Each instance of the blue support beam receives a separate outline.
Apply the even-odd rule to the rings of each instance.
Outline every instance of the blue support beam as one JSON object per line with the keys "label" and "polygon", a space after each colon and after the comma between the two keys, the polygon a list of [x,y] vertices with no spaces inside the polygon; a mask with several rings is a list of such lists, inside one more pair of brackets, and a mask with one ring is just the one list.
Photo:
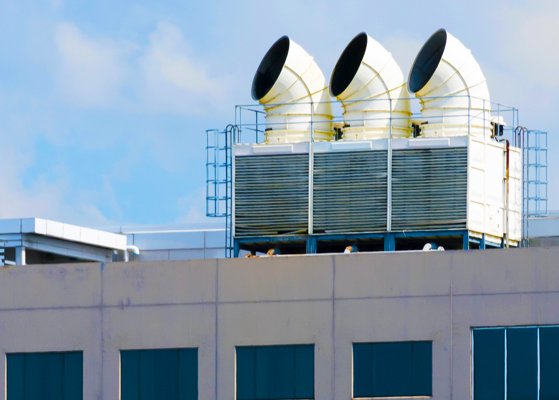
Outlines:
{"label": "blue support beam", "polygon": [[307,254],[313,254],[317,253],[319,243],[324,242],[325,245],[331,245],[327,242],[337,242],[338,245],[345,244],[350,245],[360,241],[371,240],[377,239],[379,244],[381,240],[384,242],[384,251],[396,251],[396,238],[425,238],[426,241],[436,241],[438,237],[453,237],[457,239],[462,236],[463,249],[469,249],[469,241],[479,243],[481,248],[491,244],[484,239],[470,238],[468,230],[442,230],[438,231],[387,232],[381,233],[347,234],[302,235],[284,236],[273,236],[251,237],[235,238],[233,247],[234,251],[234,256],[238,257],[241,248],[253,249],[256,247],[265,247],[269,243],[269,248],[276,247],[280,248],[284,245],[289,243],[298,242],[297,246],[304,246],[305,250]]}
{"label": "blue support beam", "polygon": [[486,247],[485,234],[482,234],[482,236],[479,247],[481,249],[486,249]]}
{"label": "blue support beam", "polygon": [[233,256],[234,258],[238,258],[239,257],[240,247],[240,243],[236,240],[234,240],[234,252]]}
{"label": "blue support beam", "polygon": [[469,231],[464,231],[463,236],[463,250],[469,250]]}
{"label": "blue support beam", "polygon": [[365,233],[363,234],[337,234],[317,235],[313,236],[318,239],[317,240],[321,241],[330,240],[346,240],[350,241],[354,239],[383,239],[386,235],[383,233]]}
{"label": "blue support beam", "polygon": [[312,236],[308,236],[307,238],[306,245],[306,253],[309,254],[316,254],[317,252],[317,241],[316,237]]}
{"label": "blue support beam", "polygon": [[395,243],[395,236],[393,233],[387,232],[384,237],[384,251],[395,251],[396,248]]}
{"label": "blue support beam", "polygon": [[462,236],[469,231],[459,230],[441,230],[439,231],[422,231],[400,232],[391,232],[391,234],[398,238],[408,238],[417,237],[434,238],[444,236]]}

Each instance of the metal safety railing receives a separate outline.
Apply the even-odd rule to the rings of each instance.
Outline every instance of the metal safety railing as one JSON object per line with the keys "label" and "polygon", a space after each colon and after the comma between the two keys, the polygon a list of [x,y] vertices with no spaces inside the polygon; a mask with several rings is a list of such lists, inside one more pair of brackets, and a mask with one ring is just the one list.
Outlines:
{"label": "metal safety railing", "polygon": [[[249,144],[266,142],[266,132],[278,128],[289,130],[296,130],[298,125],[310,125],[311,135],[311,141],[314,141],[314,132],[316,124],[324,125],[324,121],[316,121],[313,112],[317,104],[331,103],[334,111],[331,121],[332,124],[341,123],[348,124],[359,123],[366,127],[368,123],[379,123],[384,122],[392,137],[392,132],[398,122],[408,120],[412,126],[418,124],[420,132],[425,119],[420,112],[413,112],[408,118],[393,115],[393,106],[395,102],[407,100],[417,102],[418,98],[412,97],[411,98],[389,99],[370,99],[349,101],[309,102],[296,103],[298,107],[308,105],[310,109],[308,113],[308,120],[290,121],[287,129],[282,127],[287,123],[270,123],[265,121],[266,112],[258,109],[263,106],[252,104],[235,106],[235,124],[240,130],[238,143]],[[473,127],[478,129],[488,130],[498,123],[502,133],[498,136],[509,139],[512,144],[515,138],[514,132],[518,124],[518,109],[498,103],[465,95],[458,96],[446,96],[445,99],[468,99],[468,108],[456,108],[464,110],[463,114],[446,115],[442,110],[440,116],[431,116],[428,124],[441,124],[444,133],[445,127],[461,127],[470,135]],[[374,117],[375,112],[370,112],[371,117],[365,117],[366,112],[362,118],[348,118],[343,116],[341,104],[348,105],[366,102],[380,102],[387,103],[388,107],[384,112],[389,117]],[[472,100],[477,100],[483,103],[483,109],[471,107]],[[286,104],[279,103],[277,104],[266,104],[267,108],[273,109]],[[422,97],[422,101],[430,101],[439,99],[442,97]],[[453,122],[466,118],[469,122],[465,124],[453,124]],[[491,108],[491,112],[487,112],[486,108]]]}

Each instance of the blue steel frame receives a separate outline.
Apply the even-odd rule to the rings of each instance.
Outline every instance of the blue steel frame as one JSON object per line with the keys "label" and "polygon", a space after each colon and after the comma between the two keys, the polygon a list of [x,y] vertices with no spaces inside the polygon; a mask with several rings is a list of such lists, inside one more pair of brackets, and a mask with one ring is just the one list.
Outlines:
{"label": "blue steel frame", "polygon": [[462,236],[462,245],[464,250],[470,250],[470,243],[478,244],[480,249],[484,249],[488,247],[504,248],[505,244],[503,240],[498,244],[486,241],[483,234],[481,239],[470,237],[468,230],[442,230],[438,231],[391,232],[376,233],[319,235],[266,236],[234,238],[234,242],[233,257],[238,257],[243,248],[243,244],[252,243],[269,243],[271,248],[278,247],[287,242],[305,242],[307,254],[316,254],[319,242],[336,240],[340,241],[344,241],[350,244],[357,239],[361,240],[370,239],[382,239],[384,243],[384,251],[396,251],[396,238],[425,238],[428,240],[439,237],[458,236]]}

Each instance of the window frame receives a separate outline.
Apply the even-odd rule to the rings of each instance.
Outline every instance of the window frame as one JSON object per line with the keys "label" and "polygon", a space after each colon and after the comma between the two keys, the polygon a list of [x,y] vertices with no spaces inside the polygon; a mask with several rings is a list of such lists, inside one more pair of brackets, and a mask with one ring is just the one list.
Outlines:
{"label": "window frame", "polygon": [[[52,355],[56,354],[64,356],[69,354],[81,356],[81,397],[83,400],[84,392],[84,382],[85,378],[84,373],[84,355],[85,351],[80,349],[80,350],[41,351],[26,351],[6,352],[4,360],[5,364],[5,388],[6,392],[5,395],[8,400],[9,361],[9,356],[18,356],[39,355]],[[64,385],[64,379],[63,377],[62,385]],[[24,359],[24,363],[28,361]],[[62,372],[64,376],[64,369]]]}
{"label": "window frame", "polygon": [[470,368],[471,372],[470,377],[470,399],[474,400],[475,378],[474,362],[475,352],[475,347],[474,332],[484,330],[504,330],[504,379],[504,400],[508,399],[508,383],[507,379],[508,359],[507,355],[508,351],[508,344],[507,331],[510,329],[536,329],[537,372],[537,399],[540,400],[541,382],[541,345],[540,335],[541,329],[550,328],[555,328],[559,329],[559,325],[555,324],[549,325],[530,325],[496,326],[490,326],[470,327],[470,349],[471,353],[470,362]]}
{"label": "window frame", "polygon": [[235,348],[234,380],[235,384],[235,388],[234,399],[237,400],[238,398],[237,392],[238,376],[238,361],[237,350],[240,348],[251,348],[256,349],[260,348],[281,347],[297,347],[301,346],[312,347],[313,351],[313,372],[312,374],[313,380],[312,384],[313,388],[313,398],[295,399],[269,399],[272,400],[312,400],[316,399],[316,360],[315,355],[316,347],[316,343],[283,343],[279,344],[275,344],[244,345],[236,345]]}
{"label": "window frame", "polygon": [[122,352],[130,352],[137,351],[135,352],[171,350],[169,351],[192,350],[196,350],[196,391],[197,393],[196,398],[198,399],[200,396],[200,347],[158,347],[156,348],[135,348],[119,349],[119,370],[118,374],[119,384],[119,400],[122,396],[122,371],[123,373],[122,364]]}
{"label": "window frame", "polygon": [[[424,399],[428,399],[433,398],[433,385],[431,388],[431,395],[419,395],[403,396],[399,395],[391,396],[384,396],[362,397],[355,397],[354,389],[355,381],[355,371],[354,348],[354,344],[369,344],[373,345],[378,344],[410,343],[431,343],[431,351],[433,348],[433,340],[410,340],[388,341],[379,341],[371,342],[373,341],[353,342],[351,344],[351,398],[354,399],[364,400],[373,399],[392,399],[403,398]],[[432,385],[433,373],[434,369],[433,364],[433,352],[431,352],[431,385]]]}

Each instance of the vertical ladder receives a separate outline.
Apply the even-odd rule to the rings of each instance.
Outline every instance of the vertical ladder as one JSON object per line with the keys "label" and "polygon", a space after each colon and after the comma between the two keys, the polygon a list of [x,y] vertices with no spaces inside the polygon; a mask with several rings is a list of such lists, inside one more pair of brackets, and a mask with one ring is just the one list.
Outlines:
{"label": "vertical ladder", "polygon": [[225,130],[218,130],[214,129],[206,131],[207,140],[206,151],[206,215],[209,217],[225,217],[225,258],[231,257],[233,245],[232,228],[232,194],[233,187],[232,176],[232,150],[234,141],[238,130],[235,125],[228,125]]}
{"label": "vertical ladder", "polygon": [[547,207],[548,179],[548,159],[547,146],[548,148],[547,132],[543,132],[538,130],[526,130],[521,141],[523,158],[523,212],[525,239],[528,240],[529,236],[529,218],[540,217],[546,217],[548,211]]}

